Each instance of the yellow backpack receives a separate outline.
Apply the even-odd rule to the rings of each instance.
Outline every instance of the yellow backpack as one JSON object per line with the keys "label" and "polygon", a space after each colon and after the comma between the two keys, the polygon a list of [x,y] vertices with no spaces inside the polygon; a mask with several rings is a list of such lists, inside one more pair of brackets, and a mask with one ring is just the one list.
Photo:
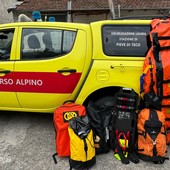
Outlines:
{"label": "yellow backpack", "polygon": [[88,168],[95,164],[96,163],[95,150],[93,138],[93,133],[89,123],[88,117],[86,116],[82,116],[80,117],[76,117],[70,120],[68,130],[70,138],[70,169],[74,168],[77,169],[83,169]]}

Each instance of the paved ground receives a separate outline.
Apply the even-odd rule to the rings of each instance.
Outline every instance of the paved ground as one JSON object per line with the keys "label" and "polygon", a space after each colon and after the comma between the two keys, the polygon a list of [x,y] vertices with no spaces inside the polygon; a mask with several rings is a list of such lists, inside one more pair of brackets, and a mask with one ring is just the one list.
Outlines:
{"label": "paved ground", "polygon": [[[58,163],[56,166],[53,161],[52,156],[55,151],[55,136],[52,119],[52,115],[32,113],[3,112],[0,112],[0,170],[69,170],[68,158],[58,158]],[[137,164],[131,163],[127,165],[122,164],[120,161],[116,160],[113,156],[113,152],[110,151],[108,154],[104,154],[96,157],[97,161],[96,165],[91,168],[91,170],[114,170],[112,169],[121,170],[133,170],[131,169],[140,170],[169,170],[170,166],[170,160],[166,161],[163,165],[158,165],[151,163],[141,161]],[[170,158],[170,148],[168,148],[168,154]]]}

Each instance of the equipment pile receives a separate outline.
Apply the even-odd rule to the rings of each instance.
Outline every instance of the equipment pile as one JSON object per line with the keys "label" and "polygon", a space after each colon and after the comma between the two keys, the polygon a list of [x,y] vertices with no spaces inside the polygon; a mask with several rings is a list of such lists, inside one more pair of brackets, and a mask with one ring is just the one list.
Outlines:
{"label": "equipment pile", "polygon": [[[170,88],[168,88],[170,83],[170,59],[168,58],[170,55],[170,19],[168,18],[163,20],[159,19],[153,19],[151,23],[150,40],[151,46],[146,56],[143,67],[143,73],[140,78],[141,93],[137,94],[132,88],[121,88],[113,97],[113,103],[106,105],[97,105],[91,100],[87,106],[87,107],[71,102],[57,108],[54,113],[54,124],[56,132],[56,147],[57,153],[52,156],[57,164],[56,155],[63,157],[69,157],[70,169],[75,168],[75,169],[88,168],[92,166],[96,163],[96,155],[107,153],[112,150],[116,159],[121,160],[122,163],[127,164],[131,162],[135,163],[139,163],[140,159],[146,161],[150,161],[154,163],[161,164],[169,157],[166,157],[168,143],[170,142]],[[145,104],[142,108],[139,102],[144,101]]]}

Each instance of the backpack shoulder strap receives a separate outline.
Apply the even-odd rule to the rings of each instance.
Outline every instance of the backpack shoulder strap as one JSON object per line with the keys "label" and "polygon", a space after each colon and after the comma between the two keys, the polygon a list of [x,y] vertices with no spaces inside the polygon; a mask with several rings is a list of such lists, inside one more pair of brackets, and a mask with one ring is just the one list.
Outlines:
{"label": "backpack shoulder strap", "polygon": [[149,120],[151,120],[155,121],[159,120],[157,113],[154,109],[150,109]]}
{"label": "backpack shoulder strap", "polygon": [[58,163],[56,157],[58,155],[57,151],[54,155],[53,153],[53,157],[52,155],[55,165],[56,164]]}
{"label": "backpack shoulder strap", "polygon": [[152,139],[153,140],[155,140],[157,136],[160,131],[162,126],[162,122],[160,121],[159,120],[157,113],[154,109],[150,109],[149,114],[148,120],[145,121],[144,129],[145,127],[145,129]]}

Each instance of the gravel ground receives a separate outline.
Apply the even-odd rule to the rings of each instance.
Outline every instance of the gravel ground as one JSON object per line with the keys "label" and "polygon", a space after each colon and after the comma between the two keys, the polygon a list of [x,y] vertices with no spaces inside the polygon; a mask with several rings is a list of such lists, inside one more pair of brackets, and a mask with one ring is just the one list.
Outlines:
{"label": "gravel ground", "polygon": [[[54,164],[52,156],[55,152],[55,135],[52,118],[52,114],[27,113],[9,112],[0,112],[0,170],[69,170],[68,158],[58,158],[58,164]],[[112,150],[107,154],[105,154],[96,156],[96,165],[89,169],[94,170],[110,170],[114,169],[119,170],[133,170],[131,169],[139,170],[157,170],[169,170],[170,165],[170,161],[168,160],[163,164],[156,164],[140,161],[137,165],[131,162],[127,165],[122,164],[122,163],[114,158]],[[167,156],[170,156],[170,148],[168,148]]]}

